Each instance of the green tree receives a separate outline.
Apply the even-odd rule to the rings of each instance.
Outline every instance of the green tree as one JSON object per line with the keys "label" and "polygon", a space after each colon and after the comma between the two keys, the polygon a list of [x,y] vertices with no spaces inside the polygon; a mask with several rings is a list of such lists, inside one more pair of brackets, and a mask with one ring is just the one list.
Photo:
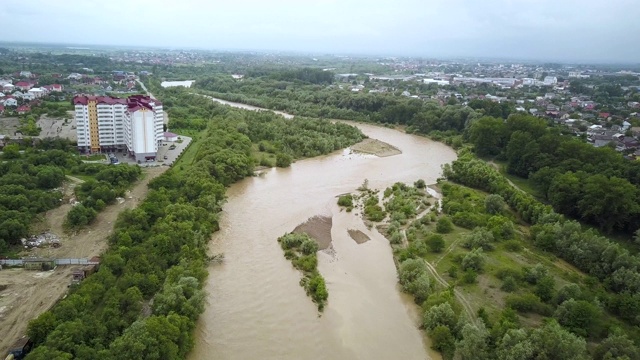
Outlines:
{"label": "green tree", "polygon": [[442,353],[444,358],[450,358],[453,356],[455,349],[455,338],[448,327],[443,325],[439,325],[429,332],[429,336],[432,342],[432,348]]}
{"label": "green tree", "polygon": [[534,359],[576,360],[585,360],[589,359],[585,340],[577,336],[562,328],[555,320],[551,320],[543,326],[533,330],[530,336],[530,339],[534,349]]}
{"label": "green tree", "polygon": [[36,176],[38,186],[47,189],[51,189],[57,187],[61,185],[65,178],[64,172],[60,168],[52,166],[45,166],[41,167]]}
{"label": "green tree", "polygon": [[456,344],[456,348],[455,355],[457,359],[464,360],[488,360],[492,358],[488,343],[489,337],[489,333],[485,327],[484,323],[480,321],[478,325],[468,324],[464,325],[461,331],[461,339]]}
{"label": "green tree", "polygon": [[485,211],[490,214],[502,214],[506,205],[501,195],[495,194],[491,194],[486,197],[484,202],[485,206]]}
{"label": "green tree", "polygon": [[470,269],[479,272],[483,269],[485,261],[485,257],[483,253],[482,248],[477,248],[472,250],[463,257],[462,262],[462,270],[468,270]]}
{"label": "green tree", "polygon": [[558,306],[554,314],[554,316],[560,324],[575,334],[586,338],[594,329],[594,325],[599,321],[600,314],[599,310],[595,305],[583,300],[579,300],[569,299]]}
{"label": "green tree", "polygon": [[18,144],[7,144],[2,150],[3,154],[3,158],[8,159],[16,159],[20,157],[20,149]]}
{"label": "green tree", "polygon": [[476,153],[480,156],[496,155],[500,153],[504,145],[507,134],[507,129],[503,120],[490,117],[484,117],[472,123],[469,129],[469,140],[473,143]]}
{"label": "green tree", "polygon": [[593,358],[597,360],[622,359],[640,359],[640,350],[636,344],[620,329],[613,329],[608,336],[608,337],[601,342],[594,351]]}
{"label": "green tree", "polygon": [[534,290],[534,294],[536,294],[541,300],[545,302],[549,302],[554,297],[555,293],[555,280],[550,276],[545,276],[538,281]]}
{"label": "green tree", "polygon": [[509,329],[499,342],[498,341],[496,352],[497,359],[502,360],[528,360],[533,359],[534,351],[533,345],[529,339],[527,332],[523,329]]}
{"label": "green tree", "polygon": [[443,303],[435,306],[430,307],[424,314],[423,319],[423,324],[425,328],[429,330],[433,330],[439,326],[445,326],[450,329],[454,328],[456,324],[456,316],[453,310],[448,302]]}

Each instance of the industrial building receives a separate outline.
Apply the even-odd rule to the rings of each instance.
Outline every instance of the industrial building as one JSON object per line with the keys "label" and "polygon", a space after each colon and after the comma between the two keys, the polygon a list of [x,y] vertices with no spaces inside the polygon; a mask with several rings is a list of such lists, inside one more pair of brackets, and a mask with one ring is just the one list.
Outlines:
{"label": "industrial building", "polygon": [[108,96],[93,96],[79,95],[74,97],[75,115],[79,150],[85,154],[106,152],[125,151],[138,161],[152,160],[156,158],[159,144],[163,141],[164,137],[163,125],[164,119],[162,103],[155,99],[141,95],[134,95],[127,98],[120,98]]}

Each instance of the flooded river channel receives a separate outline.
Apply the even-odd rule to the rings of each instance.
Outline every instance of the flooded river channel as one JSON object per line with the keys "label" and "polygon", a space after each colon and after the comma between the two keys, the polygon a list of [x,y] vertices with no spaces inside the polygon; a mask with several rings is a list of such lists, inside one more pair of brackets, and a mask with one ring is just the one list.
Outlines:
{"label": "flooded river channel", "polygon": [[[402,154],[383,158],[340,151],[321,157],[298,161],[286,169],[269,169],[262,175],[242,180],[227,189],[228,201],[224,206],[220,221],[221,230],[213,235],[210,253],[225,253],[224,263],[210,266],[210,275],[205,286],[208,293],[206,310],[201,317],[195,335],[197,341],[189,359],[426,359],[439,357],[429,347],[428,341],[418,328],[420,320],[417,307],[410,298],[400,292],[390,244],[374,229],[368,231],[359,216],[339,210],[336,195],[355,191],[367,178],[371,188],[383,189],[398,181],[411,183],[420,178],[433,184],[441,173],[441,165],[453,161],[456,156],[455,152],[443,144],[383,127],[352,123],[368,136],[388,143],[400,149]],[[316,306],[298,283],[302,275],[285,259],[276,239],[315,215],[332,216],[332,250],[318,253],[319,271],[326,279],[329,298],[325,311],[319,317]],[[348,229],[361,230],[372,239],[359,245],[347,233]]]}

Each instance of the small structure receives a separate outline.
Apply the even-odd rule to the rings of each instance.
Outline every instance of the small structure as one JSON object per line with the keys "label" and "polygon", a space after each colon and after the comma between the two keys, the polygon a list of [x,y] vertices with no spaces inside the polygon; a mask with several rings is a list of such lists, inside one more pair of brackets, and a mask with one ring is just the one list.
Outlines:
{"label": "small structure", "polygon": [[29,337],[24,336],[17,341],[9,348],[8,358],[17,359],[24,359],[28,353],[33,349],[33,343]]}
{"label": "small structure", "polygon": [[170,132],[164,132],[164,140],[170,142],[174,142],[178,140],[178,135]]}
{"label": "small structure", "polygon": [[24,268],[27,270],[45,271],[54,269],[56,266],[55,259],[37,258],[24,258],[23,261]]}
{"label": "small structure", "polygon": [[72,281],[77,283],[83,280],[88,276],[92,274],[98,270],[99,266],[100,258],[96,256],[89,259],[89,264],[85,266],[78,270],[73,271],[72,276]]}

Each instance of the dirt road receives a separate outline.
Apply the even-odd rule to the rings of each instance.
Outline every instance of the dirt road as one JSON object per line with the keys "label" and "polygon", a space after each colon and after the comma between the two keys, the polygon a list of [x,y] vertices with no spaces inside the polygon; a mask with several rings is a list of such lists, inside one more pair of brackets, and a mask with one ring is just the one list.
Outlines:
{"label": "dirt road", "polygon": [[[10,345],[25,333],[29,321],[48,309],[61,297],[65,294],[71,279],[71,273],[78,267],[72,266],[59,266],[55,270],[44,272],[27,271],[22,269],[5,269],[0,272],[0,328],[4,332],[0,338],[0,359],[4,355]],[[93,225],[74,234],[64,235],[62,225],[67,212],[71,209],[68,199],[73,192],[73,187],[82,180],[73,178],[65,184],[65,204],[46,213],[44,223],[39,225],[60,236],[62,245],[60,248],[34,249],[28,255],[57,258],[87,258],[99,255],[107,248],[106,238],[113,230],[113,225],[119,213],[125,209],[131,209],[137,206],[146,196],[148,190],[147,185],[149,181],[165,172],[168,168],[167,166],[143,168],[144,178],[133,186],[123,203],[111,205],[99,213]],[[6,289],[2,290],[3,285],[7,285]]]}

